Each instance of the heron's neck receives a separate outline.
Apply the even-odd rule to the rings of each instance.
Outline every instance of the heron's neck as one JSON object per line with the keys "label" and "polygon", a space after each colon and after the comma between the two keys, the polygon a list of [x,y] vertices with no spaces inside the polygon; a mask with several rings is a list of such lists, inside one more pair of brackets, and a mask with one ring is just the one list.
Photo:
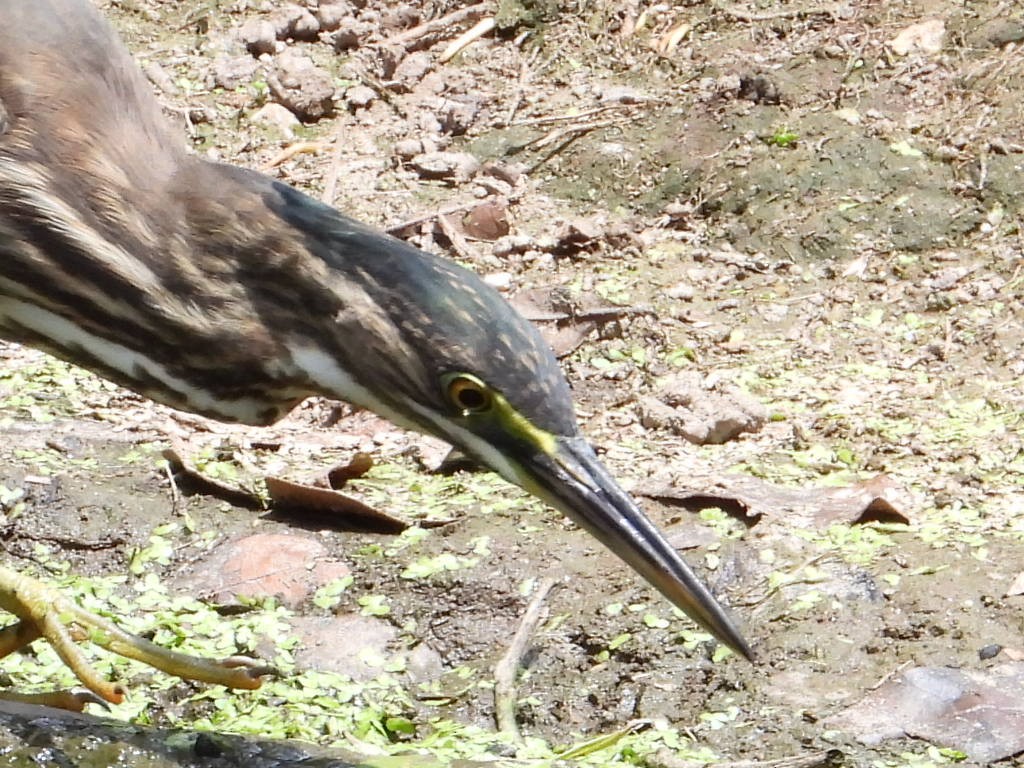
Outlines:
{"label": "heron's neck", "polygon": [[[232,210],[231,188],[215,167],[198,161],[187,163],[173,186],[145,191],[146,206],[126,200],[126,209],[109,217],[88,202],[102,193],[65,200],[49,178],[0,155],[0,182],[6,199],[0,215],[0,335],[44,350],[89,369],[161,403],[227,421],[264,424],[277,420],[314,390],[283,347],[285,323],[317,323],[316,318],[304,317],[301,297],[290,303],[282,269],[289,249],[243,218],[254,215],[259,206],[239,198],[240,214]],[[189,213],[202,208],[201,217]]]}

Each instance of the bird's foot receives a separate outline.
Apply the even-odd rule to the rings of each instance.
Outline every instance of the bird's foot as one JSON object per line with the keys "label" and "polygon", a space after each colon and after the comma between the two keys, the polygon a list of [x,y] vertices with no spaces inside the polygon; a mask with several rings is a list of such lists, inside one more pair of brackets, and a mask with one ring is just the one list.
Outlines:
{"label": "bird's foot", "polygon": [[[93,695],[102,701],[117,704],[124,700],[126,689],[119,683],[105,680],[92,668],[77,644],[87,640],[113,653],[133,659],[180,678],[244,689],[257,689],[263,677],[278,674],[274,668],[245,657],[233,657],[222,660],[209,660],[176,652],[126,632],[107,619],[85,610],[63,596],[54,588],[0,565],[0,607],[18,617],[19,621],[0,630],[0,659],[40,638],[45,639],[64,663]],[[42,695],[42,703],[79,711],[88,703],[96,701],[87,694],[60,691]],[[40,701],[17,694],[5,698],[23,701]]]}
{"label": "bird's foot", "polygon": [[89,691],[56,690],[47,692],[33,693],[25,693],[10,691],[0,691],[0,700],[51,707],[73,712],[83,712],[86,704],[94,704],[107,708],[107,702]]}

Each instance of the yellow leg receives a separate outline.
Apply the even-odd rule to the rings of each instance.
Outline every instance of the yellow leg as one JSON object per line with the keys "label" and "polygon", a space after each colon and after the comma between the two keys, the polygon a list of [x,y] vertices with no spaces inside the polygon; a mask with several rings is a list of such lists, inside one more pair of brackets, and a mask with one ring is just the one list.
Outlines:
{"label": "yellow leg", "polygon": [[[91,666],[76,643],[87,640],[113,653],[136,660],[177,677],[234,688],[253,689],[260,687],[262,676],[277,674],[273,668],[244,657],[234,657],[217,661],[190,656],[161,647],[145,639],[126,633],[110,621],[87,611],[64,597],[55,589],[6,567],[0,566],[0,607],[18,617],[20,622],[0,630],[0,658],[40,638],[45,639],[86,688],[102,700],[116,704],[124,700],[125,690],[120,684],[102,679]],[[79,710],[93,699],[75,693],[42,694],[49,705]],[[5,697],[25,701],[39,701],[37,697],[17,694]]]}

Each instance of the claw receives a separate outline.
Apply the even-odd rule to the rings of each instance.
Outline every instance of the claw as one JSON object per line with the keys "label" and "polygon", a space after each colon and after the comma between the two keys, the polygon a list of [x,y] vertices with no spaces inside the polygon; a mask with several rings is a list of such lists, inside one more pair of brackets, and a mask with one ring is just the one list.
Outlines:
{"label": "claw", "polygon": [[263,677],[279,675],[278,671],[253,659],[237,656],[218,661],[191,656],[168,649],[126,632],[107,619],[92,613],[69,601],[52,588],[10,569],[0,566],[0,607],[16,615],[21,621],[0,630],[0,658],[40,638],[44,638],[89,691],[89,695],[64,692],[41,694],[0,694],[0,698],[41,703],[80,712],[86,703],[108,702],[117,705],[124,700],[125,690],[122,684],[105,680],[93,669],[77,644],[87,639],[110,652],[138,661],[180,678],[250,690],[259,688]]}
{"label": "claw", "polygon": [[109,711],[109,706],[106,701],[90,691],[57,690],[49,692],[35,693],[23,693],[11,691],[0,691],[0,700],[11,701],[42,706],[48,706],[74,712],[83,712],[86,705],[91,704],[98,705]]}

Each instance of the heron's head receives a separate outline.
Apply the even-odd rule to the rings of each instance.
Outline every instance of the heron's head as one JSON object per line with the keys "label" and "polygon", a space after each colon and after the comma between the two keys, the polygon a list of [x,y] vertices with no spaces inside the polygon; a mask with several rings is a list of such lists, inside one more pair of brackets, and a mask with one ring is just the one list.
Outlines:
{"label": "heron's head", "polygon": [[306,245],[334,274],[336,303],[320,309],[333,313],[330,336],[292,345],[292,356],[322,392],[368,408],[395,422],[438,437],[559,510],[589,531],[698,623],[731,648],[749,658],[749,648],[724,611],[631,498],[623,491],[579,432],[570,389],[551,350],[534,326],[474,273],[361,225],[283,185],[275,185],[280,199],[269,203],[275,212],[307,236]]}

